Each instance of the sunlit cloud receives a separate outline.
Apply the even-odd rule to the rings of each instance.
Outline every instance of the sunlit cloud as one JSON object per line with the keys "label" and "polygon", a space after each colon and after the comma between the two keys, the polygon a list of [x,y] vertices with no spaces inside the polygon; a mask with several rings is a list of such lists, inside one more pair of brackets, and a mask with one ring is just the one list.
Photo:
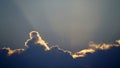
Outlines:
{"label": "sunlit cloud", "polygon": [[112,47],[116,47],[120,46],[119,44],[106,44],[108,43],[98,44],[93,42],[89,44],[89,48],[91,48],[95,50],[107,50],[111,48]]}
{"label": "sunlit cloud", "polygon": [[4,47],[4,48],[1,49],[4,50],[8,51],[7,54],[8,56],[12,56],[11,55],[16,53],[19,54],[23,52],[25,50],[21,48],[22,49],[17,49],[13,50],[9,48]]}
{"label": "sunlit cloud", "polygon": [[[59,46],[55,46],[49,47],[47,43],[45,43],[47,42],[43,40],[39,33],[40,32],[35,31],[31,31],[29,34],[30,39],[29,39],[25,42],[25,46],[28,47],[39,46],[43,46],[46,52],[48,50],[55,49],[60,50],[66,53],[66,52],[70,54],[73,58],[85,57],[88,53],[93,53],[97,51],[95,50],[107,50],[115,46],[116,47],[120,46],[119,43],[120,45],[120,40],[116,40],[116,42],[119,44],[110,44],[106,43],[98,44],[94,42],[90,42],[89,45],[89,47],[87,48],[74,53],[71,52],[73,51],[70,51],[59,48]],[[9,50],[9,54],[11,54],[15,51],[13,50],[7,49]]]}
{"label": "sunlit cloud", "polygon": [[[118,52],[118,50],[117,50],[120,45],[120,40],[116,40],[117,43],[113,44],[107,43],[101,43],[99,44],[94,42],[90,42],[88,48],[81,50],[80,50],[77,52],[73,53],[72,51],[66,50],[62,48],[61,48],[57,45],[49,47],[47,43],[42,38],[40,34],[36,31],[32,31],[29,33],[29,37],[31,37],[25,42],[25,46],[28,48],[24,49],[21,48],[17,49],[12,49],[8,47],[8,48],[5,47],[0,50],[0,58],[4,58],[2,59],[1,59],[4,64],[4,61],[7,65],[6,59],[10,61],[11,62],[7,62],[12,64],[9,65],[13,66],[17,66],[15,68],[19,66],[17,65],[23,66],[22,68],[24,68],[24,65],[27,66],[29,67],[27,68],[38,66],[38,68],[43,67],[42,65],[46,64],[44,68],[46,68],[47,65],[49,67],[53,66],[54,68],[58,68],[60,66],[64,66],[61,68],[74,68],[76,66],[80,66],[77,68],[83,68],[87,65],[85,64],[90,64],[91,66],[91,63],[94,65],[97,65],[93,63],[92,62],[94,61],[91,59],[95,59],[96,62],[101,63],[101,60],[100,62],[98,58],[103,58],[107,57],[102,54],[105,54],[106,56],[108,52],[108,55],[112,55],[116,54],[114,55],[118,54],[117,56],[119,56],[119,54],[115,52]],[[106,63],[107,63],[109,59],[104,59]],[[116,56],[115,56],[111,57],[116,60]],[[24,61],[25,63],[22,65],[21,63]],[[114,48],[115,46],[116,48],[115,50]],[[104,50],[108,50],[107,52]],[[100,56],[98,55],[102,55],[102,57]],[[111,58],[110,56],[107,58]],[[103,66],[101,64],[99,65]],[[17,60],[18,62],[15,61]],[[13,64],[15,63],[16,65]],[[108,64],[106,64],[104,64],[106,65]],[[93,67],[89,67],[91,68]],[[113,51],[112,49],[113,48]],[[109,50],[110,49],[112,50]],[[69,67],[66,67],[67,66]]]}
{"label": "sunlit cloud", "polygon": [[120,45],[120,40],[116,40],[116,42],[119,44],[108,44],[106,43],[98,44],[94,42],[90,42],[89,45],[88,49],[84,49],[77,52],[73,54],[72,55],[73,58],[85,57],[87,53],[93,53],[97,51],[98,50],[107,50],[113,47],[119,47],[120,46],[119,43]]}
{"label": "sunlit cloud", "polygon": [[120,40],[116,40],[117,43],[120,44]]}
{"label": "sunlit cloud", "polygon": [[[107,50],[113,47],[119,47],[120,45],[120,40],[116,40],[117,44],[102,43],[100,44],[94,42],[90,42],[89,45],[89,47],[87,48],[74,53],[71,52],[73,51],[65,50],[63,49],[58,46],[53,46],[49,47],[47,43],[45,42],[47,41],[44,41],[39,33],[40,32],[35,31],[31,31],[29,34],[30,39],[29,39],[25,42],[25,46],[29,48],[35,47],[38,46],[42,46],[43,47],[45,51],[51,50],[55,50],[53,49],[58,50],[59,50],[65,53],[67,53],[71,55],[74,59],[76,58],[85,57],[88,53],[92,53],[91,54],[97,51],[98,50]],[[15,53],[19,53],[18,54],[24,51],[24,49],[17,49],[13,50],[9,48],[3,48],[3,50],[7,50],[8,52],[8,54],[9,56]]]}
{"label": "sunlit cloud", "polygon": [[85,57],[87,53],[94,53],[96,51],[93,49],[84,49],[80,51],[75,53],[75,54],[72,55],[73,58]]}
{"label": "sunlit cloud", "polygon": [[34,45],[39,46],[39,45],[45,47],[45,50],[50,50],[50,49],[46,42],[45,42],[37,31],[31,31],[29,34],[30,39],[29,39],[25,42],[25,46],[29,47],[34,46]]}

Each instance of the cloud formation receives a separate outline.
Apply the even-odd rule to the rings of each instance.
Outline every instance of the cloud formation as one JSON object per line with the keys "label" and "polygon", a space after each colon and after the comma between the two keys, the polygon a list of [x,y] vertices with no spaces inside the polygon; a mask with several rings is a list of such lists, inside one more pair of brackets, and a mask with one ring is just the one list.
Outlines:
{"label": "cloud formation", "polygon": [[120,40],[116,40],[116,42],[119,44],[107,44],[105,43],[99,44],[92,42],[89,43],[89,45],[88,49],[84,49],[77,52],[73,54],[72,53],[73,58],[85,57],[87,53],[93,53],[97,51],[98,50],[107,50],[113,47],[119,47],[120,46],[119,43],[120,45]]}
{"label": "cloud formation", "polygon": [[93,49],[82,49],[84,50],[79,50],[81,51],[74,53],[76,54],[72,54],[73,59],[74,58],[85,57],[87,53],[94,53],[96,51]]}
{"label": "cloud formation", "polygon": [[[57,48],[55,49],[62,51],[66,53],[66,52],[70,54],[74,59],[77,58],[84,57],[89,53],[93,53],[97,51],[98,50],[107,50],[113,47],[119,47],[120,46],[119,43],[120,45],[120,40],[116,40],[117,44],[108,44],[106,43],[98,44],[94,42],[90,42],[89,45],[90,46],[86,49],[81,50],[77,52],[73,53],[70,51],[59,48],[59,46],[55,46],[49,47],[45,40],[43,40],[39,33],[40,32],[35,31],[31,31],[29,34],[30,39],[29,39],[25,42],[25,46],[28,48],[32,48],[35,47],[40,46],[46,51],[53,49]],[[17,49],[13,50],[9,48],[3,48],[3,50],[7,50],[8,52],[8,54],[9,56],[15,53],[20,53],[24,51],[24,49]]]}
{"label": "cloud formation", "polygon": [[45,42],[37,31],[31,31],[29,34],[30,39],[29,39],[25,42],[25,46],[30,47],[34,46],[34,44],[37,46],[41,46],[45,47],[45,50],[50,50],[50,49],[46,42]]}
{"label": "cloud formation", "polygon": [[41,38],[40,34],[36,31],[33,31],[29,33],[30,39],[29,39],[25,42],[25,46],[27,46],[27,48],[25,49],[17,49],[13,50],[9,48],[4,48],[0,50],[0,67],[5,68],[11,67],[12,68],[116,68],[120,67],[120,48],[120,40],[115,41],[118,43],[114,44],[110,44],[102,43],[104,44],[99,44],[92,42],[89,43],[89,47],[86,49],[81,50],[75,53],[73,53],[70,51],[59,48],[59,46],[55,46],[49,47],[45,41]]}
{"label": "cloud formation", "polygon": [[22,49],[17,49],[13,50],[9,48],[3,47],[5,48],[2,48],[3,51],[7,51],[7,55],[10,56],[13,54],[17,53],[18,54],[22,53],[24,50],[25,49],[20,48]]}

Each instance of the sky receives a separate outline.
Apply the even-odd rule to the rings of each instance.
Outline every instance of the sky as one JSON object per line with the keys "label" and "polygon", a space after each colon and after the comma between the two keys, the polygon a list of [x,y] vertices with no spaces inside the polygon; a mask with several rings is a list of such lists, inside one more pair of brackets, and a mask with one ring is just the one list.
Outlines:
{"label": "sky", "polygon": [[119,0],[66,0],[62,1],[54,0],[1,0],[0,5],[0,48],[7,47],[9,47],[13,49],[18,48],[24,48],[24,42],[29,38],[28,33],[31,31],[35,30],[39,32],[43,38],[49,45],[50,46],[55,45],[59,45],[60,48],[70,50],[74,52],[88,47],[89,42],[93,41],[97,43],[114,43],[115,40],[120,39],[120,34],[119,29],[120,23],[120,10],[119,6],[120,6],[119,2],[120,2]]}
{"label": "sky", "polygon": [[119,29],[120,23],[120,10],[119,5],[120,7],[120,1],[118,0],[0,0],[0,67],[5,68],[9,68],[7,67],[14,68],[120,68],[120,34]]}

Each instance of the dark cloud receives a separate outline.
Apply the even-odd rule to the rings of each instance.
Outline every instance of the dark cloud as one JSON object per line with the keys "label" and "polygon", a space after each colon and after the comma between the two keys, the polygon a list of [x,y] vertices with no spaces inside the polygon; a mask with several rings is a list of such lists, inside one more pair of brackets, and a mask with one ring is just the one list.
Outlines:
{"label": "dark cloud", "polygon": [[[37,31],[34,31],[30,32],[30,39],[26,41],[26,44],[27,48],[25,49],[17,49],[13,50],[9,48],[4,48],[0,50],[0,67],[3,68],[9,68],[7,67],[14,68],[119,68],[120,66],[120,49],[119,44],[97,44],[92,42],[89,47],[88,49],[84,49],[80,51],[73,54],[73,53],[67,50],[62,49],[57,46],[54,46],[50,47],[45,43],[45,41],[41,38],[42,41],[44,41],[44,44],[40,43],[41,41],[36,37],[41,37],[40,35]],[[43,46],[46,45],[50,48],[48,49],[50,50],[46,50],[46,46]],[[119,43],[119,40],[116,41]],[[35,38],[34,40],[32,39]],[[78,56],[77,58],[75,57]]]}

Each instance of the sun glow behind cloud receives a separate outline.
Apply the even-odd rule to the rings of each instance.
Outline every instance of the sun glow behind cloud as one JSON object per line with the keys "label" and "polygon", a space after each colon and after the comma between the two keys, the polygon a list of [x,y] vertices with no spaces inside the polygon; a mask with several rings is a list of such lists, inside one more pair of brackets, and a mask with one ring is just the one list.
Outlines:
{"label": "sun glow behind cloud", "polygon": [[[119,6],[119,1],[115,0],[114,1],[110,0],[101,0],[97,1],[93,0],[88,0],[84,1],[80,0],[68,0],[64,1],[48,0],[33,0],[35,1],[29,0],[14,0],[10,1],[1,1],[0,4],[2,9],[1,10],[1,23],[0,27],[1,33],[0,37],[1,41],[0,42],[1,48],[7,44],[7,48],[4,48],[0,50],[0,56],[1,60],[0,63],[0,67],[4,66],[6,66],[2,68],[7,68],[11,66],[18,68],[16,67],[24,68],[24,66],[29,66],[25,68],[34,68],[35,66],[39,68],[45,64],[46,64],[47,68],[53,66],[58,66],[53,68],[59,68],[59,65],[62,66],[66,66],[64,67],[67,68],[74,68],[74,67],[79,68],[106,68],[104,67],[112,68],[116,68],[120,67],[120,46],[120,40],[117,40],[116,39],[120,38],[119,27],[120,23],[119,16],[120,16],[119,11],[120,11]],[[26,36],[29,31],[31,31],[32,30],[36,30],[29,33],[30,37]],[[22,47],[17,47],[19,46],[23,46],[25,41],[26,49],[24,46],[22,50]],[[19,44],[11,44],[13,41],[13,43],[17,43],[18,40]],[[2,42],[2,38],[4,41],[4,38],[7,41]],[[90,41],[94,41],[96,42],[91,42],[88,44],[86,44]],[[20,43],[20,39],[24,41]],[[9,39],[11,43],[8,43],[7,39],[8,41]],[[55,43],[55,45],[51,45],[51,43]],[[74,66],[72,67],[68,65],[72,65]],[[54,46],[57,44],[59,46]],[[27,24],[31,24],[32,25],[27,25]],[[21,49],[16,49],[16,48],[20,48]],[[11,23],[8,25],[6,24]],[[113,42],[115,40],[117,41]],[[80,66],[83,65],[83,67]],[[47,41],[48,43],[45,42]],[[5,42],[6,44],[3,43]]]}
{"label": "sun glow behind cloud", "polygon": [[[100,23],[99,22],[100,16],[99,18],[98,6],[96,2],[84,1],[80,1],[76,0],[74,1],[70,0],[64,1],[57,1],[51,0],[53,1],[30,1],[26,3],[27,2],[21,1],[15,1],[20,8],[23,12],[34,29],[39,30],[45,32],[53,31],[52,32],[55,38],[56,35],[60,40],[65,40],[63,41],[57,42],[57,44],[62,45],[63,45],[62,47],[66,46],[67,47],[74,48],[78,47],[83,48],[88,47],[83,45],[85,44],[90,41],[90,40],[94,38],[94,34]],[[55,40],[56,41],[57,37]],[[43,27],[44,26],[46,27]],[[80,44],[82,45],[79,45]],[[68,45],[70,46],[67,46]]]}

